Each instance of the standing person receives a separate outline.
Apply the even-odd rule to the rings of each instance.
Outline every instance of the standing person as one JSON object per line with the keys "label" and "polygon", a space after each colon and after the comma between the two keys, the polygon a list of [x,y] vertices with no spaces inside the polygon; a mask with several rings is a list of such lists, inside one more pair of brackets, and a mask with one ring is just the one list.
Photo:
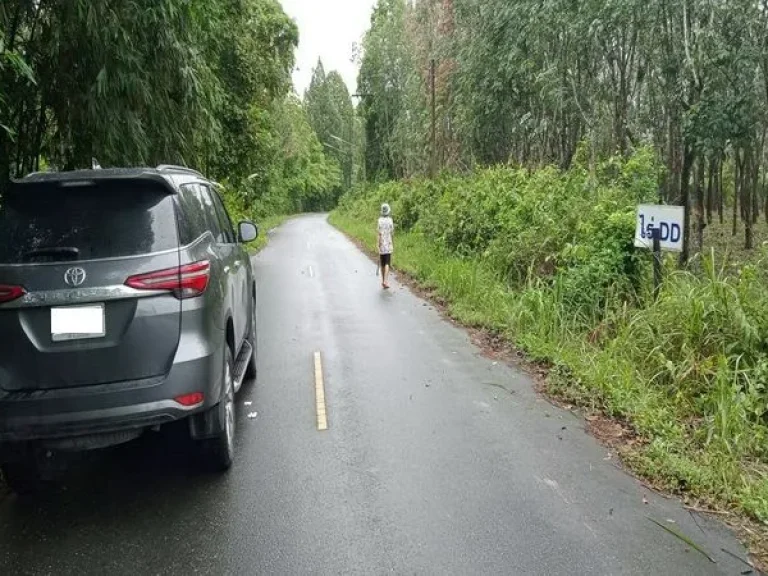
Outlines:
{"label": "standing person", "polygon": [[391,209],[389,205],[385,203],[381,207],[381,216],[378,221],[378,245],[380,257],[380,267],[382,275],[382,287],[389,290],[388,278],[393,250],[394,223],[391,217]]}

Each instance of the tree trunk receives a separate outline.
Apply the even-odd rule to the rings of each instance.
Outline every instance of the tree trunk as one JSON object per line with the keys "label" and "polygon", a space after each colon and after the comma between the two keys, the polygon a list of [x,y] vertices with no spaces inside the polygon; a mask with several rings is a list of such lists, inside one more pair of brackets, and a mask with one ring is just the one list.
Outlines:
{"label": "tree trunk", "polygon": [[[4,160],[0,162],[0,199],[4,195],[10,181],[10,163]],[[6,151],[8,147],[7,142],[8,141],[3,130],[0,130],[0,158],[7,158]]]}
{"label": "tree trunk", "polygon": [[716,178],[717,180],[716,185],[717,189],[718,213],[720,226],[724,224],[724,206],[723,183],[723,176],[724,154],[718,155]]}
{"label": "tree trunk", "polygon": [[[763,174],[762,179],[760,183],[759,193],[763,201],[763,214],[765,217],[765,221],[768,222],[768,194],[765,189],[765,175],[767,171],[763,165]],[[755,224],[760,219],[759,215],[755,215]],[[760,158],[759,167],[763,161],[763,156],[761,153]],[[756,198],[755,200],[759,207],[760,201]],[[754,195],[758,197],[758,194]],[[759,180],[759,173],[758,178]]]}
{"label": "tree trunk", "polygon": [[762,186],[760,183],[760,170],[764,160],[766,137],[768,137],[768,128],[764,127],[762,133],[758,150],[754,157],[754,171],[753,194],[753,224],[757,224],[759,220],[760,201],[759,192],[765,189],[765,170],[763,170],[763,177]]}
{"label": "tree trunk", "polygon": [[743,198],[742,203],[744,211],[745,233],[745,249],[751,250],[753,246],[753,229],[752,206],[752,198],[755,187],[755,178],[754,167],[755,163],[753,150],[752,152],[751,148],[746,156],[745,161],[743,180]]}
{"label": "tree trunk", "polygon": [[759,195],[758,193],[759,189],[759,164],[756,159],[754,163],[753,174],[752,199],[752,223],[755,224],[758,222],[760,213],[759,212],[760,208]]}
{"label": "tree trunk", "polygon": [[[766,191],[766,172],[768,172],[765,167],[763,167],[762,180],[760,186],[760,193],[762,194],[763,204],[763,213],[767,223],[768,221],[768,191]],[[761,155],[761,164],[763,158]],[[757,223],[757,217],[756,220]]]}
{"label": "tree trunk", "polygon": [[681,177],[682,165],[681,167],[682,146],[680,136],[680,125],[679,118],[674,111],[668,111],[667,164],[668,168],[666,177],[665,188],[665,202],[678,205],[681,203],[680,193],[681,189]]}
{"label": "tree trunk", "polygon": [[12,173],[12,177],[24,177],[24,171],[23,162],[26,139],[25,124],[26,102],[21,102],[20,104],[19,117],[15,137],[15,142],[16,154],[15,161],[13,165],[14,173]]}
{"label": "tree trunk", "polygon": [[667,126],[668,130],[667,141],[667,168],[664,185],[664,200],[668,202],[673,198],[674,183],[674,179],[673,175],[676,167],[675,164],[673,125],[669,112],[667,110]]}
{"label": "tree trunk", "polygon": [[766,223],[768,224],[768,191],[765,186],[765,181],[763,184],[763,199],[764,201],[763,212]]}
{"label": "tree trunk", "polygon": [[704,212],[705,208],[704,203],[704,188],[703,190],[705,175],[705,159],[702,155],[697,162],[697,169],[694,176],[696,200],[696,224],[697,246],[700,253],[703,253],[704,232],[705,224]]}
{"label": "tree trunk", "polygon": [[691,213],[690,206],[690,177],[694,159],[693,148],[686,143],[683,155],[683,164],[680,185],[680,196],[684,210],[684,232],[683,249],[680,256],[680,262],[682,266],[688,263],[690,252],[690,217]]}
{"label": "tree trunk", "polygon": [[41,98],[39,116],[37,126],[37,135],[35,143],[33,168],[34,172],[39,170],[39,163],[41,152],[43,138],[45,133],[46,123],[46,102]]}
{"label": "tree trunk", "polygon": [[716,161],[714,156],[711,156],[709,163],[709,170],[707,183],[706,206],[707,224],[711,224],[712,220],[713,204],[714,204],[713,193],[714,193],[713,186],[714,177],[716,165]]}
{"label": "tree trunk", "polygon": [[667,200],[677,204],[683,201],[680,196],[681,188],[681,175],[682,171],[681,152],[680,131],[679,124],[676,124],[673,133],[672,165],[670,194]]}
{"label": "tree trunk", "polygon": [[749,168],[747,162],[747,152],[745,149],[740,172],[741,172],[740,193],[739,199],[740,203],[740,213],[742,221],[746,222],[747,216],[747,204],[751,201],[747,191],[748,172]]}
{"label": "tree trunk", "polygon": [[16,2],[16,9],[8,32],[6,38],[6,49],[9,54],[15,50],[15,43],[20,25],[22,11],[25,7],[23,2]]}
{"label": "tree trunk", "polygon": [[736,236],[738,229],[738,222],[737,224],[740,184],[739,185],[740,171],[740,154],[738,149],[734,149],[734,184],[733,211],[732,232],[732,236]]}

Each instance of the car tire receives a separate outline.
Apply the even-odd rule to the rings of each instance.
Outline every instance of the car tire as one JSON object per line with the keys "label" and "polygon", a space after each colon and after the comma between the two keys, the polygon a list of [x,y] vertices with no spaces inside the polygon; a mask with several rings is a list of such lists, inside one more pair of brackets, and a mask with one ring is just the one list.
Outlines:
{"label": "car tire", "polygon": [[201,441],[201,452],[204,466],[212,472],[224,472],[230,468],[234,459],[234,447],[236,415],[234,395],[234,363],[231,350],[226,345],[224,372],[224,390],[221,401],[211,410],[219,410],[216,419],[218,429],[215,436]]}
{"label": "car tire", "polygon": [[252,348],[252,353],[246,369],[245,376],[245,380],[254,380],[257,376],[257,332],[256,309],[256,303],[254,298],[251,304],[251,317],[250,330],[247,339]]}
{"label": "car tire", "polygon": [[2,464],[2,478],[6,485],[15,493],[20,496],[25,496],[34,495],[42,491],[45,485],[41,471],[35,458],[30,456]]}

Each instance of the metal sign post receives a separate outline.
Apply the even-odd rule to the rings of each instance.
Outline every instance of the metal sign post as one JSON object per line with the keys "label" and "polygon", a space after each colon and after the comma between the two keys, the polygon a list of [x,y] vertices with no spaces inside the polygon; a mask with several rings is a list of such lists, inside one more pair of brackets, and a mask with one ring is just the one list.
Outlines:
{"label": "metal sign post", "polygon": [[651,205],[638,205],[635,239],[635,247],[652,250],[653,256],[653,263],[654,285],[653,289],[654,297],[659,297],[662,281],[662,251],[681,252],[683,248],[684,238],[684,211],[682,206]]}
{"label": "metal sign post", "polygon": [[652,228],[653,250],[653,261],[654,283],[654,298],[658,298],[660,292],[662,280],[661,241],[661,232],[660,228]]}

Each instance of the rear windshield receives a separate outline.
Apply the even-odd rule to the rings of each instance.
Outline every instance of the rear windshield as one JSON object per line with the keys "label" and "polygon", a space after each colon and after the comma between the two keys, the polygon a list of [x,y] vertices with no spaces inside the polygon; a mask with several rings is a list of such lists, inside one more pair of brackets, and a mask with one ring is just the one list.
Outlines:
{"label": "rear windshield", "polygon": [[178,244],[174,208],[171,198],[163,190],[146,183],[112,183],[73,187],[44,186],[11,192],[0,200],[0,263],[7,264],[86,260],[141,255],[176,248]]}

